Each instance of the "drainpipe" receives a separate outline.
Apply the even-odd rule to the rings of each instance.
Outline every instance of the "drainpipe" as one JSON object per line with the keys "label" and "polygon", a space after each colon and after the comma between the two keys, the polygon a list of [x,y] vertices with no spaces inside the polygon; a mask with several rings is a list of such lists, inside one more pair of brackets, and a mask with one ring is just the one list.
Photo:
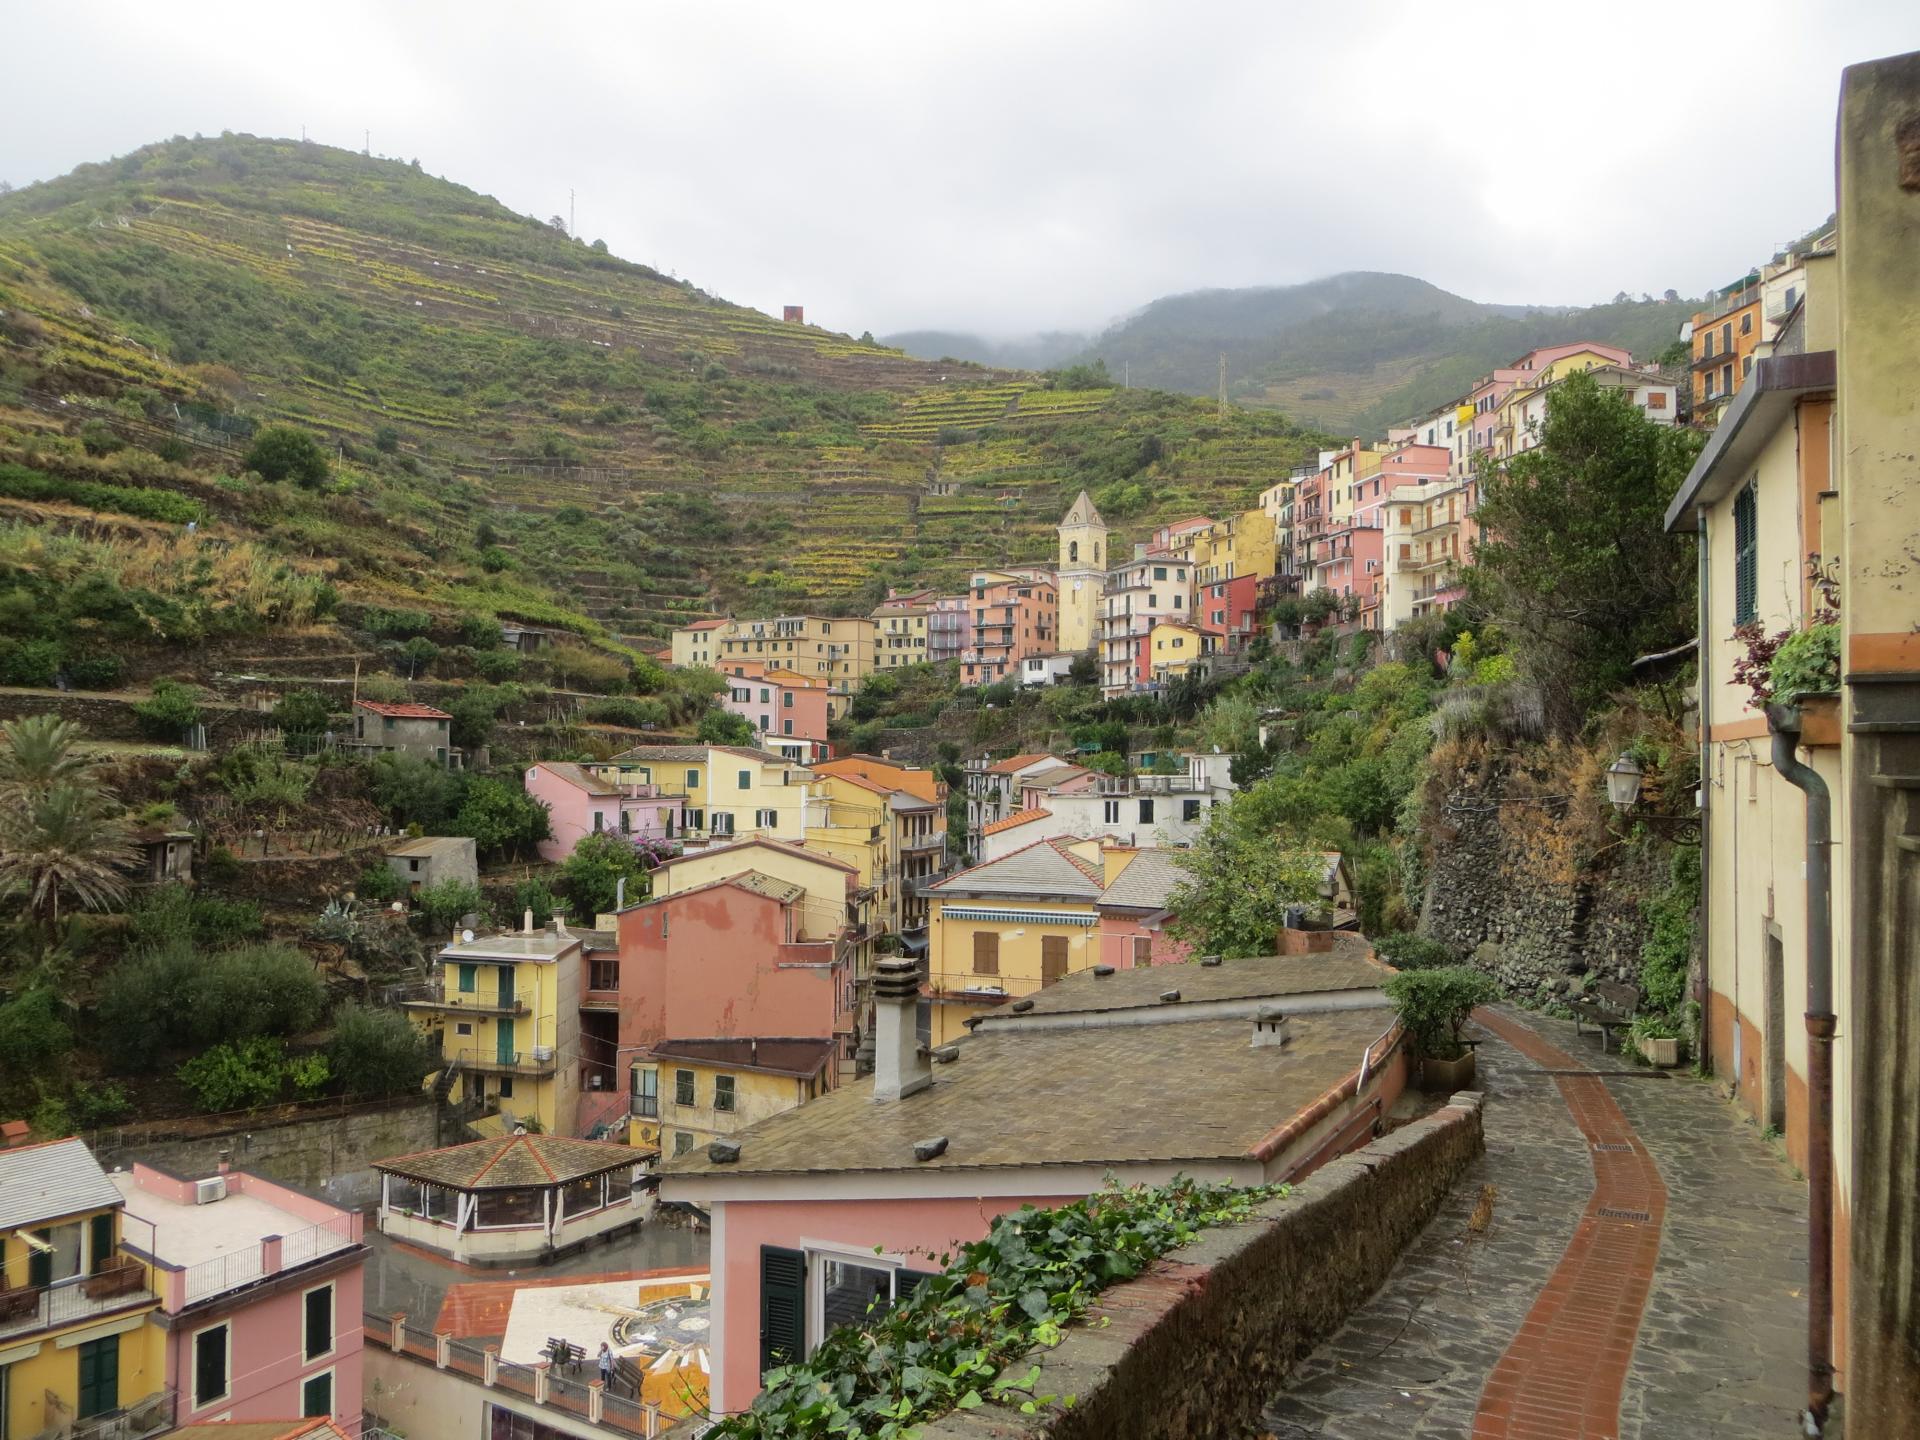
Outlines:
{"label": "drainpipe", "polygon": [[1816,771],[1796,758],[1800,727],[1797,707],[1775,706],[1768,711],[1773,734],[1772,757],[1776,772],[1806,796],[1806,908],[1808,1076],[1809,1294],[1808,1337],[1809,1433],[1818,1434],[1832,1397],[1831,1325],[1832,1295],[1832,1045],[1837,1020],[1832,1011],[1831,826],[1829,789]]}
{"label": "drainpipe", "polygon": [[1709,864],[1712,837],[1713,797],[1710,742],[1713,651],[1709,640],[1711,576],[1707,507],[1699,505],[1696,509],[1697,531],[1697,600],[1700,638],[1696,661],[1699,678],[1699,779],[1702,873],[1702,891],[1699,911],[1701,966],[1693,993],[1699,1016],[1696,1037],[1698,1068],[1704,1073],[1712,1070],[1711,1029],[1711,882]]}

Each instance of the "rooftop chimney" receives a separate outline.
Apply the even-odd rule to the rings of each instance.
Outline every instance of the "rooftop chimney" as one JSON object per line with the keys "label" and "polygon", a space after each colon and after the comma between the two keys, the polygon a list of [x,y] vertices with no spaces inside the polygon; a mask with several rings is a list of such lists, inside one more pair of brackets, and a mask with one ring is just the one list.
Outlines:
{"label": "rooftop chimney", "polygon": [[1277,1006],[1263,1006],[1256,1012],[1251,1046],[1257,1048],[1286,1046],[1291,1040],[1291,1023],[1286,1013]]}
{"label": "rooftop chimney", "polygon": [[534,932],[533,908],[529,907],[523,911],[523,933],[530,935]]}
{"label": "rooftop chimney", "polygon": [[900,1100],[932,1085],[931,1066],[920,1050],[916,1026],[920,974],[918,961],[905,957],[891,957],[876,962],[873,988],[875,1011],[875,1101]]}

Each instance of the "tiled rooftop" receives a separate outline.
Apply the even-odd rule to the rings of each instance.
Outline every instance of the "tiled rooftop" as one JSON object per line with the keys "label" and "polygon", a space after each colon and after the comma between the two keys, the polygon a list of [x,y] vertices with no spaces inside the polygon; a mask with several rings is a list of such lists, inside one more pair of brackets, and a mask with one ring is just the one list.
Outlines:
{"label": "tiled rooftop", "polygon": [[805,1078],[819,1073],[834,1052],[835,1041],[830,1038],[688,1038],[663,1040],[649,1047],[652,1058],[761,1071]]}
{"label": "tiled rooftop", "polygon": [[1042,808],[1033,808],[1016,812],[1002,819],[989,823],[981,828],[981,833],[985,835],[998,834],[1052,815],[1052,811]]}
{"label": "tiled rooftop", "polygon": [[626,1145],[544,1134],[521,1134],[480,1140],[375,1162],[376,1169],[410,1178],[467,1190],[517,1188],[553,1185],[640,1163],[648,1153]]}
{"label": "tiled rooftop", "polygon": [[[933,1067],[933,1086],[899,1101],[874,1102],[871,1079],[843,1086],[806,1105],[760,1122],[741,1135],[738,1161],[716,1166],[701,1148],[665,1165],[666,1175],[736,1176],[1201,1162],[1238,1160],[1355,1069],[1366,1046],[1390,1028],[1393,1016],[1382,1008],[1296,1016],[1286,1047],[1253,1047],[1250,1020],[1202,1020],[1156,1026],[985,1032],[957,1041],[958,1060]],[[947,1136],[948,1150],[932,1161],[916,1162],[913,1146],[931,1136]]]}
{"label": "tiled rooftop", "polygon": [[1098,897],[1103,888],[1096,875],[1089,873],[1083,862],[1069,855],[1064,848],[1042,839],[991,862],[976,865],[930,887],[928,893],[949,901],[972,895],[1003,896],[1040,899],[1092,900]]}
{"label": "tiled rooftop", "polygon": [[1101,896],[1101,906],[1153,911],[1165,909],[1173,892],[1187,875],[1176,863],[1174,852],[1155,848],[1143,848],[1126,865]]}
{"label": "tiled rooftop", "polygon": [[[998,1030],[1045,1016],[1101,1013],[1138,1007],[1165,1011],[1207,1002],[1377,991],[1393,972],[1389,967],[1353,955],[1317,954],[1313,955],[1228,959],[1213,967],[1192,960],[1179,964],[1117,970],[1105,976],[1087,970],[1071,974],[1031,995],[1032,1008],[1019,1016],[1003,1009],[993,1012],[985,1023]],[[1160,997],[1177,989],[1181,1000],[1169,1003]]]}
{"label": "tiled rooftop", "polygon": [[426,704],[411,702],[392,703],[358,700],[354,703],[360,708],[380,715],[394,718],[451,719],[450,713]]}

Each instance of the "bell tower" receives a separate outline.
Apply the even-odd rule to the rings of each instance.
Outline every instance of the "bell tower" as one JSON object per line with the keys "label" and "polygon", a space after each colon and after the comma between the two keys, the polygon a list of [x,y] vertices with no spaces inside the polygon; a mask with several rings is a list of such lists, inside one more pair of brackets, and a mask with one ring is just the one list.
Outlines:
{"label": "bell tower", "polygon": [[1057,529],[1059,540],[1058,566],[1059,592],[1059,651],[1073,653],[1090,649],[1098,639],[1098,616],[1109,557],[1107,526],[1085,489],[1080,492]]}

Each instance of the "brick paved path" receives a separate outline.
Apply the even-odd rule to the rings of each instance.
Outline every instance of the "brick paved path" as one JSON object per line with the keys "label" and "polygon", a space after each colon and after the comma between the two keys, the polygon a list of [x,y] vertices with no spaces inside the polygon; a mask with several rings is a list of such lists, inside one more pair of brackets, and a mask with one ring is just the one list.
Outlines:
{"label": "brick paved path", "polygon": [[1484,1015],[1480,1085],[1486,1092],[1487,1150],[1376,1296],[1303,1364],[1269,1407],[1265,1422],[1278,1440],[1660,1440],[1734,1440],[1794,1434],[1803,1394],[1805,1190],[1753,1131],[1707,1086],[1683,1077],[1549,1074],[1554,1070],[1630,1069],[1561,1022],[1501,1010]]}

